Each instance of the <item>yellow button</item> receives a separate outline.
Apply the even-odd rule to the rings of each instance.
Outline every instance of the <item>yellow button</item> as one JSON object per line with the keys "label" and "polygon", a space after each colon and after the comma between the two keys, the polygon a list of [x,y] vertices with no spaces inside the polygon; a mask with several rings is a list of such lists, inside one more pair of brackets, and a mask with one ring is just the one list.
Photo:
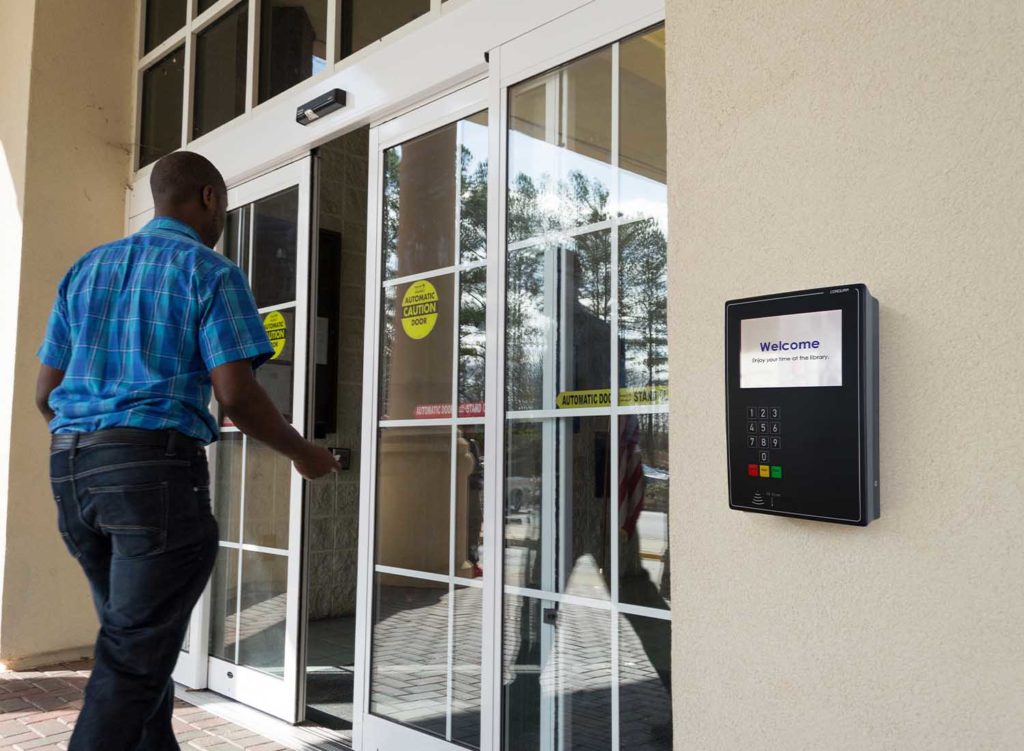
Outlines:
{"label": "yellow button", "polygon": [[770,478],[770,465],[759,465],[759,474],[761,478]]}

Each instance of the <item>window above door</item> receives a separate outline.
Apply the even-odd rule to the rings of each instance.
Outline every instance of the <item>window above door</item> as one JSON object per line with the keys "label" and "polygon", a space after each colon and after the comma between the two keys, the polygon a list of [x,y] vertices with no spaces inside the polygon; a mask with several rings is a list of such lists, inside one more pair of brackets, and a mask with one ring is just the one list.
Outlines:
{"label": "window above door", "polygon": [[138,111],[136,168],[141,169],[163,156],[232,121],[291,88],[330,73],[349,58],[379,43],[413,21],[442,15],[442,0],[394,0],[384,3],[373,0],[140,0],[141,21],[137,70]]}

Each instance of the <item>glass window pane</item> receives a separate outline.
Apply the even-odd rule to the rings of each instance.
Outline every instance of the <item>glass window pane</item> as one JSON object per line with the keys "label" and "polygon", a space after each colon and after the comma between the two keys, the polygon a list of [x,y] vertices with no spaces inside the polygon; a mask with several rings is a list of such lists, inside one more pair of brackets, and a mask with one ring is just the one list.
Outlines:
{"label": "glass window pane", "polygon": [[457,586],[455,590],[454,615],[453,654],[451,740],[473,748],[480,748],[482,638],[482,609],[483,589]]}
{"label": "glass window pane", "polygon": [[222,432],[215,446],[215,480],[213,500],[214,504],[214,514],[217,520],[220,532],[220,539],[233,542],[239,542],[239,531],[241,507],[241,494],[243,438],[242,433],[232,432]]}
{"label": "glass window pane", "polygon": [[228,212],[226,221],[223,244],[224,255],[241,268],[244,272],[248,273],[250,232],[250,206],[247,205]]}
{"label": "glass window pane", "polygon": [[452,439],[450,427],[392,428],[381,430],[378,446],[378,470],[376,516],[376,564],[441,574],[449,574]]}
{"label": "glass window pane", "polygon": [[202,13],[210,8],[218,2],[218,0],[198,0],[198,13]]}
{"label": "glass window pane", "polygon": [[144,72],[142,97],[139,145],[139,168],[143,167],[181,147],[184,71],[184,46],[176,49]]}
{"label": "glass window pane", "polygon": [[284,671],[284,653],[286,629],[288,556],[243,551],[239,628],[239,653],[238,664],[254,668],[281,678]]}
{"label": "glass window pane", "polygon": [[619,415],[619,445],[620,465],[619,509],[620,515],[619,560],[620,602],[668,610],[670,597],[669,524],[669,450],[668,414]]}
{"label": "glass window pane", "polygon": [[186,0],[146,0],[145,7],[145,34],[144,49],[147,54],[185,25],[186,17]]}
{"label": "glass window pane", "polygon": [[245,109],[248,27],[248,2],[243,2],[196,36],[195,87],[192,138],[198,138],[243,113]]}
{"label": "glass window pane", "polygon": [[460,284],[458,417],[484,417],[486,365],[486,269],[479,268],[461,273]]}
{"label": "glass window pane", "polygon": [[236,657],[237,621],[238,550],[220,547],[211,579],[211,609],[209,647],[210,655],[234,663]]}
{"label": "glass window pane", "polygon": [[620,404],[629,405],[668,403],[667,238],[655,219],[647,218],[621,226],[619,230],[619,325],[620,385],[627,393],[620,393]]}
{"label": "glass window pane", "polygon": [[243,543],[284,550],[288,549],[289,518],[291,494],[292,466],[290,460],[254,439],[246,437],[245,496],[243,522]]}
{"label": "glass window pane", "polygon": [[447,716],[449,591],[448,584],[378,573],[375,577],[375,596],[371,664],[370,711],[377,715],[411,726],[443,738],[446,734]]}
{"label": "glass window pane", "polygon": [[422,15],[430,11],[430,0],[389,0],[385,3],[378,0],[342,0],[341,41],[341,58],[346,57],[360,50]]}
{"label": "glass window pane", "polygon": [[457,187],[455,170],[458,127],[452,124],[385,151],[384,202],[384,234],[385,278],[403,277],[454,265],[455,227]]}
{"label": "glass window pane", "polygon": [[459,194],[460,198],[459,219],[459,262],[466,263],[485,260],[486,256],[487,224],[488,150],[488,113],[484,111],[459,122]]}
{"label": "glass window pane", "polygon": [[294,350],[296,333],[294,308],[269,312],[263,315],[263,323],[275,351],[273,357],[256,370],[256,378],[267,392],[276,407],[289,422],[293,420]]}
{"label": "glass window pane", "polygon": [[295,187],[256,202],[252,206],[254,224],[252,246],[252,286],[257,305],[261,308],[296,301],[296,276],[299,190]]}
{"label": "glass window pane", "polygon": [[[608,599],[610,476],[609,417],[587,417],[508,422],[507,428],[505,470],[505,581],[507,585],[560,592],[600,599]],[[558,529],[546,529],[541,521],[550,511]],[[545,469],[545,462],[553,459],[555,466]],[[544,504],[554,504],[554,509],[545,509]]]}
{"label": "glass window pane", "polygon": [[[510,252],[507,261],[506,334],[506,397],[508,410],[543,409],[609,405],[607,391],[610,387],[611,301],[611,247],[609,230],[602,230],[562,241]],[[604,390],[603,394],[575,394]]]}
{"label": "glass window pane", "polygon": [[665,28],[660,28],[622,42],[620,49],[620,108],[619,117],[620,215],[627,219],[646,217],[655,219],[663,233],[667,232],[666,220],[667,188],[667,135],[665,57]]}
{"label": "glass window pane", "polygon": [[[534,751],[539,748],[550,748],[560,751],[579,749],[598,751],[611,748],[611,658],[609,612],[601,610],[526,598],[505,596],[503,695],[504,747],[507,751]],[[543,728],[552,733],[550,746],[540,737]]]}
{"label": "glass window pane", "polygon": [[671,670],[671,621],[631,615],[619,615],[619,643],[620,665],[619,688],[620,748],[641,751],[672,751]]}
{"label": "glass window pane", "polygon": [[445,275],[385,289],[381,363],[380,410],[382,419],[399,419],[451,417],[453,366],[453,335],[455,303],[452,276]]}
{"label": "glass window pane", "polygon": [[460,426],[457,430],[456,447],[456,550],[454,575],[466,578],[474,578],[482,575],[482,549],[484,486],[484,430],[482,426]]}
{"label": "glass window pane", "polygon": [[325,69],[326,63],[327,0],[262,0],[260,14],[260,45],[259,102],[264,101]]}
{"label": "glass window pane", "polygon": [[611,182],[611,48],[605,48],[553,72],[520,84],[510,91],[508,215],[508,240],[514,243],[556,229],[565,229],[596,223],[609,218],[608,202]]}

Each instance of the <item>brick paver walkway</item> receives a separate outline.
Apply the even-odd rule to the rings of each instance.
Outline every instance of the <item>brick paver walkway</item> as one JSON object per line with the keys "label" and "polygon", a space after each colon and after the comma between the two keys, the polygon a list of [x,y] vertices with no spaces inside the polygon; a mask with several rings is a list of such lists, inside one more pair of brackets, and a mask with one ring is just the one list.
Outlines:
{"label": "brick paver walkway", "polygon": [[[83,689],[88,678],[91,665],[87,661],[26,672],[0,672],[0,749],[18,751],[49,751],[66,748],[83,699]],[[194,706],[180,701],[176,703],[174,725],[178,741],[183,749],[199,749],[206,751],[286,751],[285,747]]]}

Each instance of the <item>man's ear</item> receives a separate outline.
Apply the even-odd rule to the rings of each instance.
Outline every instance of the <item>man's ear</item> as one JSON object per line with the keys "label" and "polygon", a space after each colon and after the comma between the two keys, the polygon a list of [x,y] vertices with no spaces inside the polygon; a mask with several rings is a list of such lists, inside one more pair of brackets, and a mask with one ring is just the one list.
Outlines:
{"label": "man's ear", "polygon": [[202,201],[205,208],[212,210],[218,208],[218,198],[217,191],[212,185],[205,185],[202,190]]}

